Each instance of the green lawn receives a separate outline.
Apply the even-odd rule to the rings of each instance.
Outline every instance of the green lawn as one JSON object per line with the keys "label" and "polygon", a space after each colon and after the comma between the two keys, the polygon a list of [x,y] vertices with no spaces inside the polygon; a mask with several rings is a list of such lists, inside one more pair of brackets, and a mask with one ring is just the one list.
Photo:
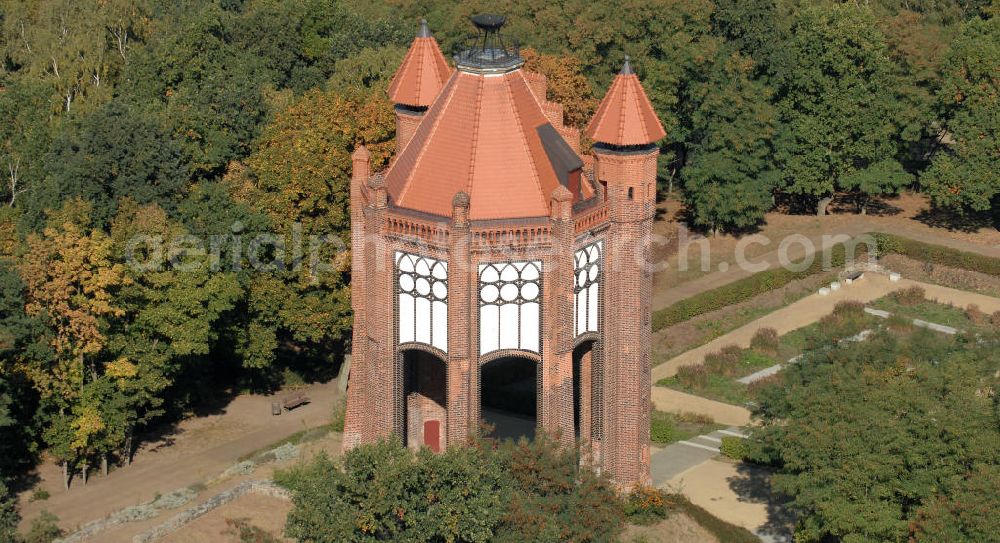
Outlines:
{"label": "green lawn", "polygon": [[653,411],[651,415],[651,429],[650,436],[652,442],[660,446],[706,434],[726,427],[723,425],[717,424],[701,417],[682,414],[680,415],[658,411]]}
{"label": "green lawn", "polygon": [[970,330],[977,326],[967,318],[964,309],[932,301],[926,301],[913,305],[905,305],[898,302],[890,295],[871,302],[869,306],[876,309],[887,311],[896,315],[910,319],[918,319],[963,330]]}
{"label": "green lawn", "polygon": [[662,379],[657,382],[657,386],[662,386],[714,400],[739,406],[743,406],[751,399],[747,391],[747,386],[731,378],[716,374],[710,374],[707,378],[707,384],[703,387],[694,387],[682,382],[675,376]]}

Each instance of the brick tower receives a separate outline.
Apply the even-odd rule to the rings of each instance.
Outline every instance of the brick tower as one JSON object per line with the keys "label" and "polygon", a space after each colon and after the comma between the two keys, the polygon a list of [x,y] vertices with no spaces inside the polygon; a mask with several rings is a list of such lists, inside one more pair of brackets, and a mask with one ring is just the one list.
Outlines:
{"label": "brick tower", "polygon": [[627,61],[587,129],[595,143],[593,156],[581,157],[578,130],[563,125],[562,106],[547,101],[545,76],[526,72],[517,48],[506,43],[501,33],[503,16],[475,16],[479,36],[455,57],[456,71],[439,62],[440,52],[424,23],[389,90],[397,106],[398,152],[387,171],[371,173],[366,149],[356,149],[351,189],[352,245],[352,301],[355,317],[344,448],[381,439],[397,439],[409,446],[437,449],[463,444],[487,422],[486,431],[496,438],[528,436],[542,430],[568,446],[581,446],[582,456],[624,488],[649,481],[650,311],[651,278],[643,263],[644,247],[651,231],[655,202],[656,142],[665,135],[637,78]]}

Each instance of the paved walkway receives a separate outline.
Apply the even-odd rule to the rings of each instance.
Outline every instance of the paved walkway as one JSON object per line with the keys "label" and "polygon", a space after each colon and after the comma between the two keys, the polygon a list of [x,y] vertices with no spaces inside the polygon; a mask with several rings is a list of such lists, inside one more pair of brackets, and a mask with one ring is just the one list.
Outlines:
{"label": "paved walkway", "polygon": [[721,438],[728,436],[737,437],[746,437],[742,430],[737,427],[732,427],[686,440],[675,442],[654,453],[651,457],[651,474],[654,487],[660,487],[681,473],[714,457],[720,453]]}

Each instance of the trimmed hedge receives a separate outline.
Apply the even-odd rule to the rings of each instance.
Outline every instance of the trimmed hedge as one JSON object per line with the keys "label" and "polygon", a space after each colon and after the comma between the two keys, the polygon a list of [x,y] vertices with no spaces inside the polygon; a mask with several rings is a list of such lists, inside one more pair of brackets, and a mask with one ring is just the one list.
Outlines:
{"label": "trimmed hedge", "polygon": [[891,234],[881,233],[872,234],[878,245],[880,257],[890,254],[897,254],[921,261],[1000,277],[1000,259],[978,254],[918,241]]}
{"label": "trimmed hedge", "polygon": [[[785,286],[793,281],[803,279],[823,271],[824,262],[821,254],[817,254],[811,266],[799,273],[782,268],[770,269],[736,281],[715,289],[697,294],[653,313],[652,328],[654,332],[728,306],[744,302],[754,297]],[[874,238],[879,256],[898,254],[917,260],[1000,277],[1000,259],[931,244],[885,233],[865,234]],[[845,265],[846,249],[843,244],[837,244],[830,255],[830,262],[833,268]],[[855,259],[867,254],[868,246],[860,242],[856,247]]]}
{"label": "trimmed hedge", "polygon": [[[793,271],[782,268],[766,270],[715,289],[698,294],[653,313],[652,327],[654,331],[686,321],[697,316],[748,300],[759,295],[785,286],[793,281],[803,279],[823,271],[824,261],[821,254],[817,254],[812,264],[803,271]],[[834,247],[830,255],[830,262],[833,268],[845,265],[846,250],[843,244]],[[867,252],[867,245],[858,245],[857,257]]]}

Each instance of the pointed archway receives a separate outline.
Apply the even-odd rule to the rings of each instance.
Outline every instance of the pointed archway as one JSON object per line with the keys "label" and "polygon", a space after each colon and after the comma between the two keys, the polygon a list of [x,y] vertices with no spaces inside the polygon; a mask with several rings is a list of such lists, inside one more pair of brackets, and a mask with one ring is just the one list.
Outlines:
{"label": "pointed archway", "polygon": [[407,349],[402,352],[403,400],[403,441],[409,448],[429,447],[437,453],[445,447],[447,400],[447,365],[441,357],[427,350],[415,349]]}

